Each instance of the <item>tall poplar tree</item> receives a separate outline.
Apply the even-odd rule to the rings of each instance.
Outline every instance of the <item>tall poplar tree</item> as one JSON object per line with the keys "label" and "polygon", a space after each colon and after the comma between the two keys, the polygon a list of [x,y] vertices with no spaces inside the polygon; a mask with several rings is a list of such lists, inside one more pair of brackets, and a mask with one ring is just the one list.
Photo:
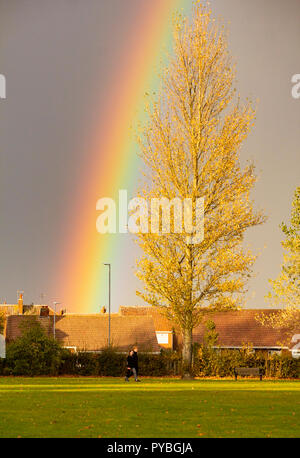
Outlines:
{"label": "tall poplar tree", "polygon": [[137,276],[143,282],[144,290],[137,292],[146,302],[160,309],[163,313],[180,327],[183,337],[183,358],[189,368],[191,361],[193,328],[199,324],[205,310],[221,310],[234,308],[240,303],[255,257],[242,243],[245,230],[264,221],[263,213],[255,211],[249,194],[256,180],[253,163],[241,167],[239,150],[247,136],[254,120],[255,112],[250,102],[242,103],[234,88],[235,78],[235,69],[228,51],[227,33],[222,23],[214,20],[208,6],[196,3],[191,21],[178,14],[174,22],[174,50],[161,77],[161,88],[156,99],[147,105],[148,120],[139,133],[141,155],[146,167],[146,180],[139,194],[145,198],[192,199],[194,218],[197,199],[204,198],[204,240],[200,243],[190,244],[188,232],[164,234],[138,233],[137,240],[144,254],[138,262]]}

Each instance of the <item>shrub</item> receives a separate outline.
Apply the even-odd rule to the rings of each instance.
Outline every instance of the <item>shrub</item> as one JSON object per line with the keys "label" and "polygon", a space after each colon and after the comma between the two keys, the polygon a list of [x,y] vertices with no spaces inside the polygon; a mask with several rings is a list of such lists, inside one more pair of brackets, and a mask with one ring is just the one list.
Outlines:
{"label": "shrub", "polygon": [[[66,374],[72,375],[117,376],[125,376],[126,368],[126,362],[127,354],[117,352],[116,349],[107,348],[98,353],[80,352],[76,354],[68,351],[63,354],[59,372],[61,375]],[[177,375],[181,359],[179,354],[175,352],[166,352],[156,355],[145,353],[139,353],[139,374],[142,376],[152,376]]]}
{"label": "shrub", "polygon": [[126,369],[126,355],[118,353],[113,349],[107,348],[102,351],[98,356],[98,374],[103,376],[107,375],[108,376],[119,376],[124,374]]}
{"label": "shrub", "polygon": [[51,337],[47,336],[44,330],[39,322],[36,320],[29,326],[23,326],[21,336],[7,346],[7,352],[5,364],[5,372],[14,375],[27,375],[31,376],[36,375],[57,375],[61,360],[61,356],[62,350],[58,342]]}
{"label": "shrub", "polygon": [[196,351],[194,358],[194,374],[199,377],[212,376],[222,377],[229,376],[234,376],[234,367],[258,367],[263,369],[265,376],[279,378],[300,378],[300,360],[294,359],[290,354],[274,355],[270,355],[261,351],[252,351],[251,347],[246,347],[240,350],[214,349],[209,349],[201,345]]}

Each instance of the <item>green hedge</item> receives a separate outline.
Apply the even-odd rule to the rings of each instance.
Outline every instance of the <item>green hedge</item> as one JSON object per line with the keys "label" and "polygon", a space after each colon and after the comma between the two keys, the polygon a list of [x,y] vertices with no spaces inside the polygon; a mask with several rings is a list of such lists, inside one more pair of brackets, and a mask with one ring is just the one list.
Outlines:
{"label": "green hedge", "polygon": [[[100,353],[90,353],[86,352],[72,353],[68,350],[61,349],[59,355],[56,354],[55,358],[45,358],[35,359],[32,364],[31,356],[28,352],[20,357],[19,353],[8,351],[9,358],[0,360],[0,375],[63,375],[86,376],[103,376],[124,377],[126,370],[126,354],[107,349]],[[283,378],[300,378],[300,360],[293,359],[290,355],[277,355],[269,356],[262,352],[251,353],[245,350],[213,350],[201,349],[194,356],[193,374],[198,377],[234,377],[234,367],[259,367],[263,369],[266,377]],[[174,352],[163,352],[159,355],[155,355],[139,353],[139,376],[166,376],[181,375],[181,359],[179,354]]]}
{"label": "green hedge", "polygon": [[[125,376],[126,370],[126,363],[127,355],[118,352],[114,350],[107,349],[99,353],[90,353],[86,352],[72,353],[65,351],[59,370],[59,375],[84,375],[107,376]],[[180,371],[178,370],[180,358],[176,353],[171,355],[162,353],[158,355],[154,355],[145,353],[139,353],[139,374],[142,376],[154,376],[175,375]]]}
{"label": "green hedge", "polygon": [[257,367],[262,368],[266,377],[283,378],[300,378],[300,359],[295,359],[289,354],[280,354],[269,355],[265,352],[261,351],[252,352],[251,348],[235,350],[212,349],[200,346],[194,353],[194,362],[193,369],[194,375],[199,377],[212,376],[221,377],[234,376],[234,367]]}

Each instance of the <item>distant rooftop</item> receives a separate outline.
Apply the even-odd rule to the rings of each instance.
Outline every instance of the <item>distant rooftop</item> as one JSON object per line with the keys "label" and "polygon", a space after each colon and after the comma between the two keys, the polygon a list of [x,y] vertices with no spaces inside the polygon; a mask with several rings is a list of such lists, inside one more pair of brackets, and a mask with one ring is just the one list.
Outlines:
{"label": "distant rooftop", "polygon": [[[30,314],[39,315],[42,307],[48,307],[49,309],[49,314],[52,315],[54,314],[54,310],[52,308],[45,304],[24,304],[22,305],[23,309],[23,314]],[[7,315],[19,315],[19,304],[0,304],[0,311],[4,312]]]}
{"label": "distant rooftop", "polygon": [[[76,347],[77,350],[94,351],[99,351],[108,346],[108,315],[81,315],[71,314],[69,315],[57,316],[55,325],[56,333],[56,337],[60,343],[64,346]],[[132,346],[137,345],[141,351],[159,352],[160,348],[157,342],[153,320],[150,316],[132,317],[126,317],[114,314],[111,318],[111,345],[121,351],[128,351]],[[6,335],[7,341],[11,341],[21,335],[20,324],[26,320],[32,320],[37,319],[42,325],[49,335],[53,335],[53,316],[47,317],[38,317],[22,315],[12,315],[7,318]]]}
{"label": "distant rooftop", "polygon": [[[245,309],[237,311],[208,313],[204,318],[203,322],[193,330],[193,341],[202,344],[206,329],[205,322],[209,319],[214,321],[218,335],[218,346],[225,348],[238,348],[248,345],[262,349],[291,348],[291,336],[287,334],[286,329],[273,329],[262,325],[257,318],[261,312],[269,314],[279,311],[272,309]],[[138,307],[120,307],[119,313],[111,314],[111,344],[121,351],[127,351],[134,345],[138,345],[140,350],[158,352],[161,348],[157,340],[157,334],[170,333],[174,336],[174,348],[180,348],[182,341],[181,333],[177,325],[162,315],[159,310],[153,307]],[[56,337],[63,346],[76,347],[77,350],[98,351],[106,347],[108,343],[108,314],[103,312],[98,314],[68,314],[56,316]],[[6,335],[7,341],[11,341],[20,336],[21,332],[19,326],[24,320],[31,320],[38,319],[50,336],[53,332],[53,316],[40,317],[37,312],[38,317],[31,314],[7,314]]]}

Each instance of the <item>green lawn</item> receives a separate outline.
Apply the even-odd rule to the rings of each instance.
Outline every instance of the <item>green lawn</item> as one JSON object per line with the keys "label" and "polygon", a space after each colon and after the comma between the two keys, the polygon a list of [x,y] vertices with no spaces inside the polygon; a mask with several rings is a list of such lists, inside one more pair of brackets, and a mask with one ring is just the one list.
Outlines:
{"label": "green lawn", "polygon": [[128,437],[155,437],[159,438],[202,437],[300,437],[300,381],[220,380],[205,380],[183,381],[176,379],[143,379],[141,383],[130,382],[126,384],[123,379],[103,378],[16,378],[0,377],[0,437],[111,437],[115,438]]}

